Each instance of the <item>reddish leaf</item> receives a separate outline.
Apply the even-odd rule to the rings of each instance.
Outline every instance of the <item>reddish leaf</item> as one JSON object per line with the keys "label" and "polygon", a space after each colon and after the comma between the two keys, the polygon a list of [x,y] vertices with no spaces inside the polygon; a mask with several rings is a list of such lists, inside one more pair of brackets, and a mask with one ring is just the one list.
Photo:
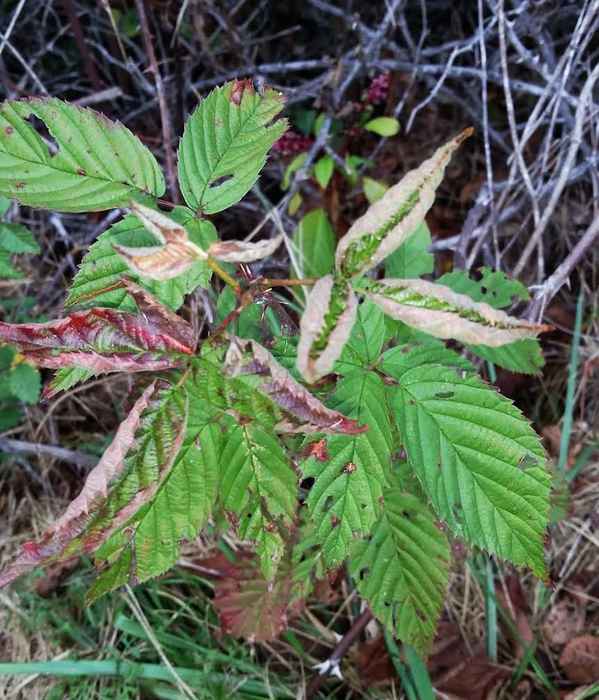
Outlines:
{"label": "reddish leaf", "polygon": [[260,572],[259,564],[255,556],[243,553],[239,554],[236,562],[232,563],[220,552],[214,556],[201,561],[202,567],[211,571],[216,578],[214,604],[219,616],[222,629],[225,633],[254,642],[263,642],[275,639],[286,629],[289,618],[299,614],[303,606],[303,600],[294,600],[293,589],[293,581],[288,563],[279,567],[276,578],[272,581],[267,581]]}
{"label": "reddish leaf", "polygon": [[[142,394],[125,420],[119,427],[112,442],[105,452],[100,461],[88,476],[81,492],[72,502],[64,513],[42,536],[38,542],[26,542],[23,546],[23,551],[12,564],[0,573],[0,587],[4,586],[23,574],[38,566],[63,561],[82,551],[89,552],[94,550],[108,537],[110,531],[78,547],[70,547],[86,530],[99,506],[106,500],[111,486],[119,477],[124,467],[126,455],[134,443],[135,434],[143,412],[149,404],[155,389],[154,382]],[[111,532],[129,516],[130,512],[122,512],[112,525]]]}
{"label": "reddish leaf", "polygon": [[266,394],[285,411],[301,421],[301,425],[279,426],[292,432],[320,432],[354,434],[365,432],[368,428],[338,412],[327,408],[304,387],[296,381],[288,371],[278,363],[271,353],[257,342],[234,337],[226,357],[226,368],[232,375],[247,374],[255,374],[263,378],[258,389]]}
{"label": "reddish leaf", "polygon": [[193,329],[187,322],[160,304],[147,292],[130,281],[123,281],[124,285],[135,300],[139,308],[139,314],[130,313],[107,308],[96,308],[71,314],[65,318],[39,324],[16,324],[0,323],[0,340],[17,346],[28,361],[40,367],[55,368],[74,366],[88,369],[94,372],[162,370],[182,365],[181,355],[193,354]]}
{"label": "reddish leaf", "polygon": [[583,635],[570,640],[564,649],[559,660],[561,666],[570,680],[579,683],[588,683],[599,680],[599,638],[589,635]]}

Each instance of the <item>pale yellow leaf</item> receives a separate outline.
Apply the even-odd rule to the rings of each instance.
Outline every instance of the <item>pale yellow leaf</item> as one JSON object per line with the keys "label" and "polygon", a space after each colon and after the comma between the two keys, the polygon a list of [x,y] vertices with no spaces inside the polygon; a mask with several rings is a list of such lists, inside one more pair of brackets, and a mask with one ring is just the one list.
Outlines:
{"label": "pale yellow leaf", "polygon": [[283,240],[282,234],[273,238],[257,242],[235,241],[217,241],[210,246],[208,252],[209,256],[224,262],[237,263],[246,263],[265,258],[273,254]]}

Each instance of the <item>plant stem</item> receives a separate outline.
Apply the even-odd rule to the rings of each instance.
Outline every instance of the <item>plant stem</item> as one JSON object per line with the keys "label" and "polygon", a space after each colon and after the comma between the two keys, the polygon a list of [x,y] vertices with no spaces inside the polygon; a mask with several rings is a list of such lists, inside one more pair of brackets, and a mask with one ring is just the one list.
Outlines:
{"label": "plant stem", "polygon": [[218,263],[215,259],[209,256],[207,260],[208,265],[213,271],[219,277],[238,294],[240,290],[240,286],[238,282],[225,271]]}
{"label": "plant stem", "polygon": [[306,285],[315,285],[319,278],[288,279],[265,278],[261,278],[258,278],[252,282],[252,284],[263,287],[274,287],[279,286],[284,287],[288,287]]}

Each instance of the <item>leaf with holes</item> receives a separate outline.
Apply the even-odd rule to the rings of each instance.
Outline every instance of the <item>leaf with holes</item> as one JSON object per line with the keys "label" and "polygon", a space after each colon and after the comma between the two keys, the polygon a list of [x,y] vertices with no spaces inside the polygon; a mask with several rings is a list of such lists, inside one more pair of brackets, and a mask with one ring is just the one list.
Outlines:
{"label": "leaf with holes", "polygon": [[271,121],[282,111],[284,102],[281,94],[270,88],[258,93],[250,80],[235,80],[212,91],[199,105],[187,122],[180,144],[178,169],[180,186],[186,202],[194,211],[210,214],[224,210],[239,201],[252,187],[265,163],[268,151],[274,142],[283,134],[287,127],[286,120]]}
{"label": "leaf with holes", "polygon": [[[482,267],[480,280],[473,280],[465,271],[455,271],[444,275],[437,281],[447,286],[456,292],[467,295],[475,301],[484,302],[495,308],[503,308],[509,306],[516,300],[528,300],[530,296],[526,287],[518,281],[509,278],[502,272]],[[532,374],[538,373],[544,364],[543,354],[538,340],[529,338],[513,342],[497,348],[493,348],[478,344],[469,344],[469,349],[478,356],[513,372]]]}
{"label": "leaf with holes", "polygon": [[467,129],[439,149],[417,169],[407,173],[399,183],[387,190],[383,197],[370,206],[366,213],[355,222],[338,244],[336,254],[336,269],[343,276],[350,277],[362,275],[383,260],[401,245],[418,228],[434,201],[435,192],[442,179],[446,167],[453,153],[464,140],[473,133],[471,129]]}
{"label": "leaf with holes", "polygon": [[308,449],[309,458],[302,463],[301,467],[304,478],[313,477],[315,481],[308,495],[307,504],[310,519],[316,528],[316,536],[321,544],[324,561],[329,568],[339,566],[345,559],[355,536],[368,533],[380,515],[383,491],[388,482],[388,471],[392,446],[392,428],[382,380],[374,373],[356,372],[338,382],[332,405],[335,409],[369,427],[366,433],[353,436],[328,436],[325,444],[314,454]]}
{"label": "leaf with holes", "polygon": [[[134,193],[144,192],[159,197],[165,192],[164,177],[153,155],[127,128],[92,110],[71,105],[55,98],[34,98],[20,101],[6,101],[0,107],[0,193],[15,199],[26,205],[68,212],[98,211],[126,205]],[[44,124],[53,143],[44,139],[29,121],[33,116]]]}
{"label": "leaf with holes", "polygon": [[380,306],[386,314],[409,325],[436,337],[447,339],[455,339],[465,343],[473,343],[496,347],[527,338],[533,338],[540,333],[550,330],[550,326],[528,323],[512,317],[503,312],[483,303],[475,302],[468,296],[455,293],[449,288],[442,285],[422,280],[383,279],[368,285],[366,296]]}
{"label": "leaf with holes", "polygon": [[305,310],[300,323],[300,336],[297,353],[297,367],[305,379],[311,383],[330,372],[343,350],[345,344],[349,338],[355,321],[358,305],[356,296],[351,288],[345,281],[335,279],[330,274],[318,280],[309,294]]}
{"label": "leaf with holes", "polygon": [[528,566],[541,578],[547,577],[542,545],[548,520],[551,479],[545,465],[545,456],[539,438],[517,408],[507,399],[482,382],[476,375],[431,362],[412,367],[397,368],[383,360],[382,367],[399,383],[392,387],[392,405],[399,420],[401,437],[411,465],[439,515],[455,533],[470,542],[518,565]]}
{"label": "leaf with holes", "polygon": [[[126,289],[118,284],[124,275],[132,276],[138,283],[147,289],[163,303],[175,310],[181,306],[186,295],[198,287],[207,287],[212,274],[205,260],[199,259],[184,273],[172,279],[157,281],[132,273],[127,263],[114,247],[155,249],[159,242],[153,234],[148,231],[136,216],[128,216],[103,233],[87,252],[73,281],[65,305],[92,305],[132,310],[136,307]],[[169,215],[175,222],[184,226],[192,243],[204,250],[216,239],[216,230],[210,222],[194,218],[192,212],[184,207],[176,207]]]}
{"label": "leaf with holes", "polygon": [[436,632],[436,625],[441,612],[448,581],[450,554],[447,538],[437,526],[429,509],[413,495],[394,487],[385,491],[383,513],[374,528],[370,541],[359,541],[352,547],[349,568],[359,593],[365,598],[374,614],[387,628],[391,634],[425,654],[429,651]]}

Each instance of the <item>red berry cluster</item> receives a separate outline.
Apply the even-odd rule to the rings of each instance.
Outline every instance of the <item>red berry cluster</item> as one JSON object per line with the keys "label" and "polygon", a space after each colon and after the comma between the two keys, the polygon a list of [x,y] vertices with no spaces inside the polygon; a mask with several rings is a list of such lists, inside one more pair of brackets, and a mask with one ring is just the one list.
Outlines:
{"label": "red berry cluster", "polygon": [[313,142],[313,139],[293,131],[287,131],[283,136],[276,141],[273,146],[274,150],[282,155],[294,155],[309,150]]}
{"label": "red berry cluster", "polygon": [[386,72],[379,75],[373,79],[367,91],[366,101],[371,104],[379,104],[386,101],[390,85],[390,72]]}

